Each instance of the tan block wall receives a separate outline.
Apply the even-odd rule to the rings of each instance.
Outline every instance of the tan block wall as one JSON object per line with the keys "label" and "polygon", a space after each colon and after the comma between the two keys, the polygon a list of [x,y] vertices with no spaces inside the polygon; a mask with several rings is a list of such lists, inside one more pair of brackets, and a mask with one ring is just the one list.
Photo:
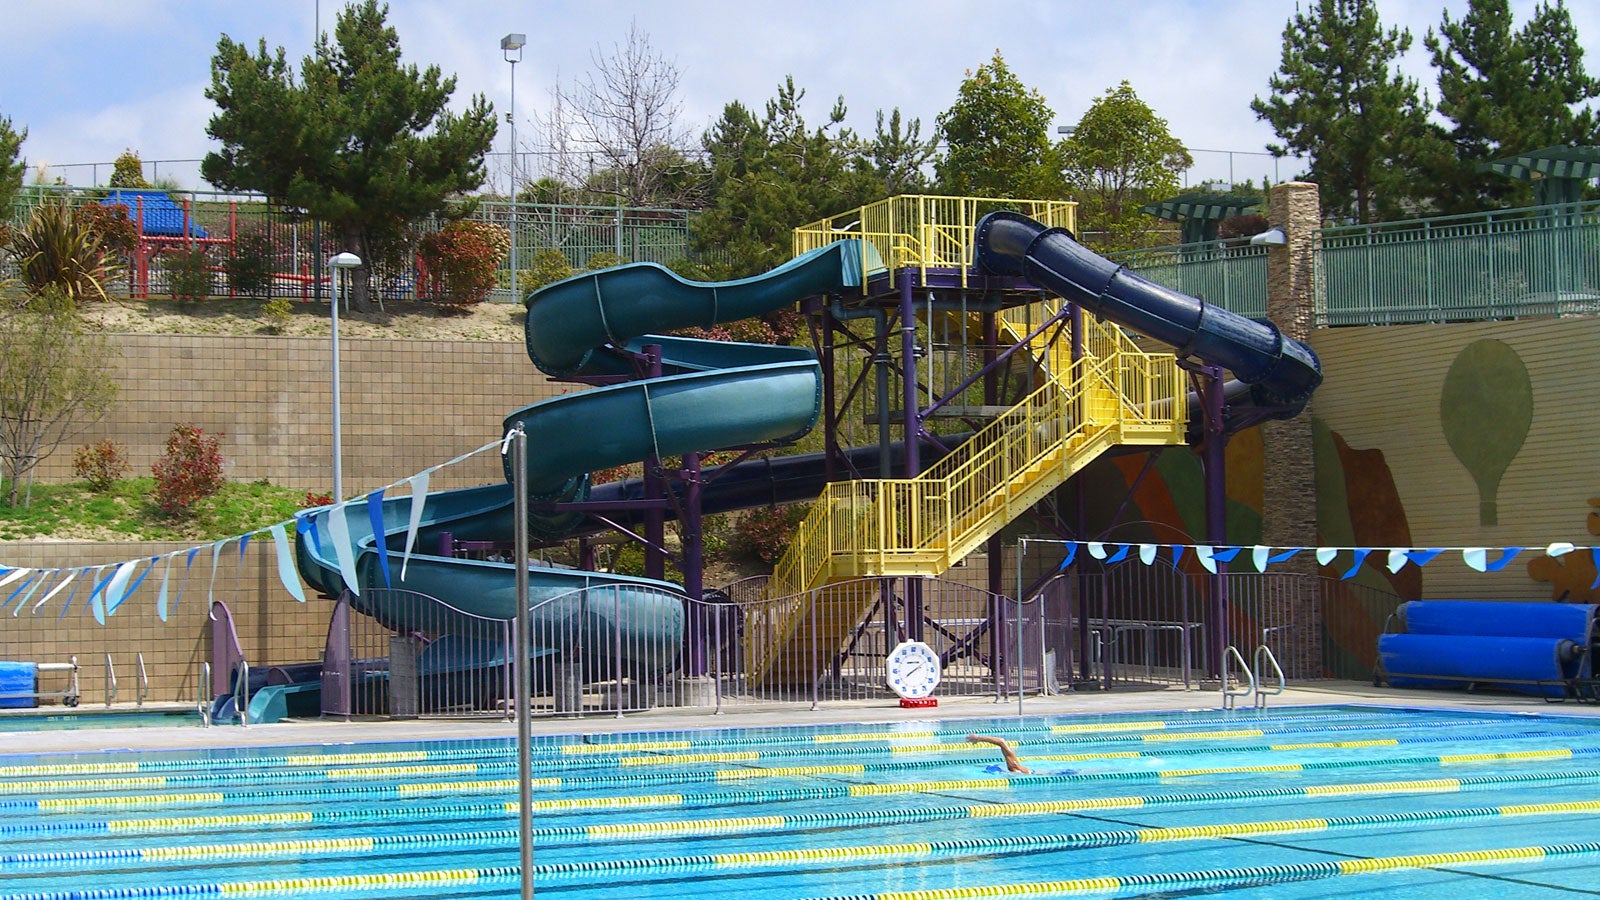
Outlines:
{"label": "tan block wall", "polygon": [[[121,391],[113,412],[41,465],[38,476],[43,481],[70,479],[73,450],[80,444],[105,437],[125,444],[134,473],[148,474],[175,423],[189,423],[221,435],[226,475],[236,481],[268,479],[275,484],[322,493],[331,492],[332,455],[330,349],[328,341],[305,338],[136,334],[112,337],[120,352]],[[351,496],[387,485],[500,438],[503,418],[516,409],[561,393],[532,366],[521,343],[359,339],[341,341],[341,407],[344,491]],[[497,456],[487,454],[433,475],[437,488],[463,487],[503,480]]]}
{"label": "tan block wall", "polygon": [[[112,336],[120,351],[120,394],[113,413],[41,464],[40,481],[70,480],[72,455],[77,445],[104,437],[123,443],[135,473],[148,473],[174,424],[188,422],[220,435],[227,477],[240,482],[266,478],[275,484],[322,493],[331,492],[331,424],[330,347],[325,339],[135,334]],[[561,392],[532,367],[521,343],[362,339],[341,341],[341,409],[345,492],[352,496],[395,482],[498,439],[507,413]],[[71,586],[38,613],[1,611],[0,659],[59,663],[77,655],[85,703],[104,702],[105,655],[110,652],[120,684],[118,701],[135,698],[136,655],[142,653],[154,701],[195,700],[202,663],[212,658],[207,598],[211,575],[209,547],[201,551],[185,578],[181,564],[174,568],[168,598],[184,588],[181,601],[165,624],[155,613],[160,574],[155,572],[102,628],[88,611],[84,586],[63,618],[60,614]],[[245,655],[253,666],[317,660],[322,653],[331,603],[313,598],[300,605],[279,584],[271,541],[255,541],[241,559],[235,544],[225,548],[213,594],[232,610]],[[151,557],[194,545],[177,543],[25,542],[0,542],[0,564],[34,568],[75,568]],[[498,454],[486,453],[430,476],[436,490],[502,481]]]}
{"label": "tan block wall", "polygon": [[[309,593],[307,603],[297,603],[280,584],[272,541],[254,541],[241,557],[235,544],[223,548],[213,586],[210,548],[203,549],[186,571],[182,556],[174,558],[168,587],[169,619],[163,623],[156,612],[162,571],[154,571],[101,627],[88,606],[89,574],[82,575],[35,614],[32,609],[49,588],[34,593],[25,609],[7,608],[0,632],[0,659],[39,662],[65,662],[77,656],[84,704],[100,704],[106,700],[106,656],[110,654],[118,681],[117,702],[133,702],[138,692],[136,660],[143,655],[152,702],[193,701],[204,692],[201,664],[212,659],[208,595],[227,605],[234,617],[238,638],[251,666],[320,660],[332,604]],[[26,542],[0,542],[0,557],[7,565],[41,569],[83,567],[148,558],[193,546],[179,543]],[[40,689],[55,690],[64,685],[64,675],[41,674]]]}

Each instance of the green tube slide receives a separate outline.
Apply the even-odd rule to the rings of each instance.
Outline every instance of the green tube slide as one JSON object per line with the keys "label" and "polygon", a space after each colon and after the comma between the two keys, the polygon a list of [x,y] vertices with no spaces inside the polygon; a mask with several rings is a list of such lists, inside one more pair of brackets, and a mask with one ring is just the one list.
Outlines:
{"label": "green tube slide", "polygon": [[[504,420],[508,430],[520,424],[528,433],[527,485],[535,501],[581,498],[591,471],[649,458],[798,438],[814,425],[821,409],[821,366],[807,349],[697,340],[652,333],[694,326],[708,327],[780,309],[806,297],[861,284],[861,245],[852,239],[813,251],[760,276],[723,283],[690,282],[655,264],[636,264],[574,276],[530,294],[526,330],[529,357],[544,372],[560,376],[622,375],[630,372],[644,347],[658,347],[663,375],[564,395],[514,411]],[[411,601],[398,602],[387,588],[428,594],[471,616],[506,619],[516,615],[515,569],[509,564],[436,556],[433,536],[444,530],[468,540],[511,540],[513,520],[507,484],[427,494],[420,515],[420,538],[402,577],[399,556],[411,517],[411,497],[384,499],[378,513],[390,571],[385,579],[379,538],[364,504],[314,510],[303,517],[296,553],[302,577],[324,594],[335,595],[354,577],[355,607],[396,628],[416,630]],[[616,660],[635,676],[671,671],[682,643],[683,615],[678,586],[655,580],[558,568],[532,567],[527,600],[534,615],[534,632],[622,646],[633,658]],[[559,658],[566,646],[538,648],[542,658]],[[592,601],[576,590],[605,596]],[[342,549],[335,533],[349,535]]]}

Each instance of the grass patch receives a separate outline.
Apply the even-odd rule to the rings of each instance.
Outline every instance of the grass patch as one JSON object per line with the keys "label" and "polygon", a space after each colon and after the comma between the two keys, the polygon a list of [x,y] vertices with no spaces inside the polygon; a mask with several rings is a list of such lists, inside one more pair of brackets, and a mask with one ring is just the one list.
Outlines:
{"label": "grass patch", "polygon": [[263,482],[226,483],[218,493],[196,503],[191,517],[175,518],[164,515],[152,500],[154,478],[123,478],[105,492],[95,492],[84,482],[33,485],[31,505],[10,507],[0,502],[0,540],[54,539],[112,541],[211,541],[244,533],[291,518],[304,505],[305,493]]}

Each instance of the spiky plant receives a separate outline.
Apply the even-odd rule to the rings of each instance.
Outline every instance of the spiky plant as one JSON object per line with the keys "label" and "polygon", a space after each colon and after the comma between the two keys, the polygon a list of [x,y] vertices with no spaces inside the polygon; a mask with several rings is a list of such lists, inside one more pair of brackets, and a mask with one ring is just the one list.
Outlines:
{"label": "spiky plant", "polygon": [[55,293],[74,305],[86,299],[106,299],[105,282],[114,277],[122,268],[115,255],[106,248],[100,235],[89,223],[77,217],[65,202],[41,204],[25,224],[12,232],[8,246],[17,263],[23,285],[33,295],[43,297],[53,288]]}

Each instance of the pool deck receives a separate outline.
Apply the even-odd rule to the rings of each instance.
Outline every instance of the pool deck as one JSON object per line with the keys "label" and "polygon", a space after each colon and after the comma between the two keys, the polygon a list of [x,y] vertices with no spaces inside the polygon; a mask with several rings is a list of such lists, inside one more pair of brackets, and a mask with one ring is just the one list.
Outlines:
{"label": "pool deck", "polygon": [[[89,728],[0,732],[0,754],[209,748],[214,747],[337,744],[517,736],[516,723],[503,720],[426,719],[374,720],[301,720],[257,726]],[[720,713],[708,708],[661,708],[618,716],[598,712],[580,717],[534,717],[529,726],[534,736],[634,732],[676,732],[700,729],[875,723],[890,724],[933,720],[988,719],[1019,716],[1016,697],[1001,702],[985,697],[942,699],[935,709],[901,709],[891,701],[831,701],[815,711],[806,703],[725,706]],[[1514,694],[1379,688],[1352,682],[1317,682],[1290,686],[1282,695],[1271,696],[1269,707],[1359,704],[1385,706],[1488,710],[1532,714],[1600,716],[1600,704],[1572,702],[1554,703]],[[1020,715],[1081,715],[1221,709],[1220,692],[1173,688],[1152,690],[1078,691],[1023,700]],[[146,705],[145,709],[193,709],[192,705]],[[39,712],[57,716],[74,712],[48,706]],[[109,712],[137,712],[132,704],[110,707]],[[76,713],[87,716],[109,711],[99,706]],[[1238,713],[1249,716],[1253,710],[1247,705]]]}

